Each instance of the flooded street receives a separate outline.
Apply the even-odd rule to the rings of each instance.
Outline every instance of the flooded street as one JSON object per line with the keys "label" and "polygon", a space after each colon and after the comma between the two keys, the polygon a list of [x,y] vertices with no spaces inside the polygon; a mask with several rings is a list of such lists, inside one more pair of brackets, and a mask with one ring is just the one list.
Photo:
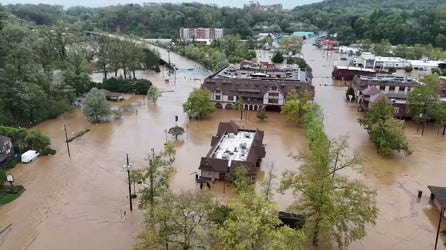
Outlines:
{"label": "flooded street", "polygon": [[[428,185],[445,186],[446,167],[444,163],[446,150],[446,138],[436,134],[437,130],[431,126],[423,137],[417,133],[417,126],[409,121],[405,123],[407,137],[413,154],[407,158],[401,154],[396,154],[389,158],[378,156],[374,144],[369,140],[367,132],[360,126],[357,120],[362,114],[356,111],[357,104],[345,102],[346,87],[330,78],[333,64],[339,61],[339,54],[335,53],[323,56],[321,51],[311,46],[304,46],[303,51],[304,57],[313,69],[314,76],[313,83],[316,92],[315,101],[320,104],[324,111],[324,124],[328,135],[332,138],[347,135],[352,151],[358,152],[365,160],[363,171],[364,175],[354,175],[378,191],[377,204],[380,211],[376,226],[369,227],[367,237],[352,244],[351,249],[433,249],[439,216],[439,212],[430,206]],[[443,242],[445,238],[440,234],[438,249],[444,249]],[[418,190],[423,190],[423,197],[418,200],[417,195]]]}
{"label": "flooded street", "polygon": [[[173,137],[164,132],[175,125],[175,115],[179,116],[178,124],[186,129],[186,133],[175,141],[177,152],[172,187],[175,191],[200,189],[195,183],[194,172],[198,170],[199,160],[209,151],[211,138],[215,134],[219,121],[235,120],[241,127],[265,130],[266,156],[256,178],[260,181],[269,167],[273,167],[276,172],[298,169],[300,163],[288,156],[305,150],[306,146],[303,130],[278,113],[268,113],[268,117],[263,123],[257,119],[255,112],[246,113],[241,121],[239,111],[219,110],[204,121],[189,121],[181,108],[192,88],[199,87],[207,71],[193,62],[170,53],[171,60],[179,67],[176,75],[165,72],[139,72],[139,77],[149,79],[164,92],[157,104],[148,103],[144,97],[128,95],[125,102],[134,104],[138,112],[123,114],[122,119],[105,124],[89,125],[80,109],[34,127],[50,137],[53,146],[57,151],[56,155],[42,157],[28,165],[19,164],[11,171],[18,184],[24,185],[27,190],[21,197],[7,205],[0,207],[0,231],[11,223],[13,225],[0,234],[0,249],[37,249],[41,250],[64,249],[130,249],[143,226],[143,213],[136,209],[129,213],[127,175],[122,169],[127,152],[135,168],[140,168],[147,164],[145,160],[150,149],[161,150],[166,140],[174,141]],[[376,225],[369,228],[367,237],[352,244],[351,249],[433,249],[438,218],[438,212],[430,207],[427,185],[445,185],[446,168],[443,163],[446,154],[446,139],[436,135],[436,130],[428,127],[423,138],[415,132],[417,127],[406,121],[406,131],[413,153],[409,158],[399,155],[389,158],[383,158],[378,155],[366,132],[356,120],[361,114],[357,112],[355,103],[345,103],[345,86],[334,86],[330,76],[333,62],[339,59],[336,54],[323,59],[321,50],[306,44],[303,49],[304,57],[313,69],[313,83],[316,89],[315,101],[321,105],[324,111],[324,123],[329,137],[348,135],[351,148],[365,158],[363,174],[345,173],[360,179],[377,190],[380,214]],[[70,135],[90,127],[91,131],[70,143],[71,157],[67,154],[63,127],[65,123]],[[276,195],[274,198],[280,209],[285,209],[292,201],[289,195]],[[218,198],[224,200],[230,197],[230,192],[223,193],[223,185],[217,182],[211,188]],[[127,221],[121,222],[120,211],[127,210]],[[416,196],[418,190],[423,190],[423,197],[418,201]],[[444,248],[440,236],[439,249]],[[95,80],[101,79],[102,75],[94,75]],[[169,78],[170,84],[166,85],[164,79]]]}

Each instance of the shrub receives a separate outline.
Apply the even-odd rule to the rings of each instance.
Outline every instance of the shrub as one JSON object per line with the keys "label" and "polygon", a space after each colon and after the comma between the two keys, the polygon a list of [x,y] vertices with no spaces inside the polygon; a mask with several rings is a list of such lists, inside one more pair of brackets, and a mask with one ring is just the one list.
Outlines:
{"label": "shrub", "polygon": [[18,158],[14,158],[11,160],[1,168],[5,171],[13,168],[19,163],[20,159]]}
{"label": "shrub", "polygon": [[21,185],[16,185],[18,186],[14,186],[14,189],[15,193],[8,193],[0,198],[0,205],[4,205],[14,200],[20,196],[26,189]]}
{"label": "shrub", "polygon": [[115,78],[110,78],[105,80],[104,80],[100,87],[107,90],[114,92],[125,93],[132,93],[141,94],[145,95],[152,84],[149,80],[140,79],[140,80],[119,79]]}

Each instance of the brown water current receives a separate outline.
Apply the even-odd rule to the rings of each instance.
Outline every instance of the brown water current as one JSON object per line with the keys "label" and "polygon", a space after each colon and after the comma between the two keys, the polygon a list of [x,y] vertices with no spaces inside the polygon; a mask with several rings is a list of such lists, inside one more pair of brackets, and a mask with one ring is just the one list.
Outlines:
{"label": "brown water current", "polygon": [[[22,184],[28,189],[21,197],[7,205],[0,207],[0,231],[9,225],[13,224],[0,234],[0,249],[14,250],[19,249],[117,249],[130,249],[143,225],[143,213],[137,209],[135,199],[133,212],[129,212],[127,174],[122,170],[127,152],[135,168],[144,167],[149,149],[161,150],[166,139],[175,142],[177,152],[172,186],[175,191],[186,190],[200,191],[193,178],[200,160],[209,150],[211,136],[215,134],[219,121],[235,120],[241,127],[261,129],[265,131],[266,156],[258,172],[257,181],[261,180],[270,166],[278,173],[288,170],[298,170],[302,163],[294,160],[289,156],[307,149],[303,131],[278,113],[268,113],[268,118],[263,122],[258,121],[254,112],[246,113],[242,121],[238,111],[219,110],[204,121],[188,121],[181,107],[193,87],[199,87],[206,71],[193,62],[171,53],[171,60],[180,68],[175,76],[166,73],[139,72],[139,76],[149,79],[164,92],[157,104],[148,103],[144,97],[128,95],[125,103],[132,103],[138,112],[123,115],[121,119],[106,124],[92,125],[87,123],[81,109],[33,127],[49,136],[58,154],[51,156],[44,156],[29,164],[20,164],[10,172],[15,176],[16,184]],[[316,91],[315,101],[321,105],[324,111],[324,124],[329,137],[348,136],[352,151],[359,152],[366,160],[362,174],[344,170],[345,175],[360,179],[378,191],[377,200],[380,214],[376,225],[368,227],[366,237],[352,244],[351,249],[433,249],[438,213],[428,202],[429,195],[427,185],[444,185],[446,139],[436,135],[436,128],[428,127],[423,137],[417,134],[415,125],[406,121],[406,133],[414,154],[408,157],[397,154],[389,159],[377,156],[375,147],[369,140],[366,131],[361,128],[356,119],[363,114],[356,112],[356,104],[345,102],[345,86],[330,79],[333,62],[339,59],[337,53],[325,57],[320,50],[306,44],[303,49],[304,57],[313,68]],[[65,123],[70,135],[89,127],[91,131],[70,143],[71,157],[67,155],[63,127]],[[176,140],[164,131],[175,125],[174,115],[179,115],[178,124],[186,129],[186,133]],[[231,191],[217,182],[211,188],[218,199],[225,200],[231,197]],[[285,209],[293,201],[290,194],[282,195],[276,194],[274,199],[280,209]],[[127,220],[121,223],[121,213],[127,210]],[[419,201],[416,196],[419,189],[425,192]],[[441,236],[439,248],[443,248],[443,236]],[[171,84],[163,84],[168,76]],[[100,79],[102,75],[94,75],[93,79]]]}

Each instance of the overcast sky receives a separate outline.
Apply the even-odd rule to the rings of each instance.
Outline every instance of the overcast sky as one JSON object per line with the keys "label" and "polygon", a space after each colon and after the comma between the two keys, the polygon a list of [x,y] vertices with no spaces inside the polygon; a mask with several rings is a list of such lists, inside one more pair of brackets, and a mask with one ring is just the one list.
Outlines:
{"label": "overcast sky", "polygon": [[[197,2],[211,4],[216,4],[219,6],[227,6],[243,8],[243,4],[249,3],[249,0],[222,0],[218,1],[206,0],[170,0],[172,1],[166,0],[1,0],[0,3],[4,5],[9,4],[14,4],[18,3],[23,4],[27,3],[34,4],[43,3],[48,4],[52,4],[62,5],[66,7],[66,8],[74,6],[101,7],[113,5],[132,3],[136,3],[141,4],[145,2],[151,2],[164,3],[169,2],[173,3],[190,2]],[[259,0],[258,3],[265,5],[277,3],[281,3],[284,9],[291,9],[297,6],[302,5],[318,2],[322,0]]]}

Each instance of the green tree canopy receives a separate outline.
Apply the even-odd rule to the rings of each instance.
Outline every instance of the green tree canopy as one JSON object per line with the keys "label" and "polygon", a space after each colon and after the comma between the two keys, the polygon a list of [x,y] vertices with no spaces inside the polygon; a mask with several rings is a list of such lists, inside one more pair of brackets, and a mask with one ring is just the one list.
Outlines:
{"label": "green tree canopy", "polygon": [[393,110],[392,106],[388,104],[384,98],[376,103],[372,104],[364,118],[359,118],[359,123],[369,132],[370,139],[376,144],[378,153],[386,156],[391,155],[395,151],[403,151],[407,155],[411,154],[404,132],[403,125],[403,121],[398,120],[393,117]]}
{"label": "green tree canopy", "polygon": [[88,121],[92,123],[96,123],[105,122],[110,119],[111,111],[110,105],[107,101],[102,91],[96,88],[92,88],[88,94],[84,102],[84,113],[86,116]]}
{"label": "green tree canopy", "polygon": [[288,210],[304,214],[305,218],[304,231],[307,242],[322,249],[332,249],[334,244],[340,249],[346,248],[355,240],[363,238],[366,234],[366,225],[375,223],[378,213],[375,199],[376,193],[357,180],[351,180],[338,174],[339,170],[350,167],[354,168],[359,162],[356,157],[350,158],[346,152],[346,143],[334,143],[330,141],[325,133],[321,118],[321,112],[317,105],[313,105],[311,112],[307,113],[305,121],[305,134],[308,141],[311,154],[305,155],[306,163],[298,172],[290,171],[284,172],[279,191],[292,190],[296,197],[296,201]]}
{"label": "green tree canopy", "polygon": [[156,86],[152,85],[151,85],[148,90],[147,93],[147,98],[151,100],[152,100],[153,103],[156,103],[158,99],[158,98],[162,96],[162,94],[158,88]]}
{"label": "green tree canopy", "polygon": [[273,56],[271,59],[272,62],[275,63],[281,63],[285,60],[284,59],[283,55],[281,51],[277,51]]}
{"label": "green tree canopy", "polygon": [[174,194],[170,192],[164,193],[160,198],[158,203],[154,206],[151,219],[146,220],[144,230],[138,237],[138,243],[132,248],[136,250],[157,249],[203,249],[207,248],[212,244],[210,236],[210,232],[211,225],[208,216],[215,206],[210,193],[206,191],[201,192],[182,192],[178,194]]}
{"label": "green tree canopy", "polygon": [[140,194],[139,207],[142,209],[147,209],[153,212],[155,207],[157,198],[162,196],[164,193],[169,192],[169,182],[172,169],[171,165],[175,159],[176,151],[174,147],[171,143],[166,143],[164,147],[164,151],[157,153],[154,152],[154,148],[148,156],[148,163],[146,167],[142,169],[136,169],[131,172],[135,172],[135,181],[144,183],[142,189],[139,191],[141,195]]}
{"label": "green tree canopy", "polygon": [[294,89],[293,89],[288,93],[285,104],[283,105],[281,113],[287,115],[288,115],[289,119],[295,122],[299,125],[303,123],[304,119],[304,115],[310,110],[311,106],[311,93],[307,91],[305,91],[301,99],[298,99],[298,95],[296,90]]}
{"label": "green tree canopy", "polygon": [[434,118],[437,109],[439,104],[439,78],[437,74],[433,74],[424,78],[420,81],[424,82],[415,86],[412,91],[408,94],[407,101],[407,108],[412,117],[416,122],[425,123],[429,120]]}
{"label": "green tree canopy", "polygon": [[446,130],[446,104],[445,102],[441,102],[438,107],[435,114],[435,119],[436,123],[441,125],[442,126],[443,126],[442,134],[444,137]]}
{"label": "green tree canopy", "polygon": [[176,127],[171,127],[168,131],[168,133],[176,137],[175,138],[177,141],[178,136],[183,134],[185,131],[183,127],[179,126],[174,126]]}
{"label": "green tree canopy", "polygon": [[253,187],[247,183],[246,169],[242,167],[236,170],[235,177],[235,183],[239,197],[228,204],[227,209],[226,220],[215,229],[214,234],[216,241],[216,248],[221,249],[302,249],[302,233],[286,226],[279,226],[283,224],[278,217],[278,212],[274,204],[263,196],[255,193]]}
{"label": "green tree canopy", "polygon": [[268,119],[268,117],[266,113],[265,107],[262,105],[260,105],[258,110],[257,111],[256,116],[259,120],[264,121],[267,117]]}
{"label": "green tree canopy", "polygon": [[212,100],[212,94],[208,90],[195,88],[190,94],[187,100],[183,105],[183,109],[191,118],[201,119],[205,118],[212,113],[215,112],[216,108]]}
{"label": "green tree canopy", "polygon": [[244,104],[245,104],[243,99],[241,97],[237,97],[237,99],[233,107],[233,109],[240,111],[240,120],[244,119],[243,118]]}

